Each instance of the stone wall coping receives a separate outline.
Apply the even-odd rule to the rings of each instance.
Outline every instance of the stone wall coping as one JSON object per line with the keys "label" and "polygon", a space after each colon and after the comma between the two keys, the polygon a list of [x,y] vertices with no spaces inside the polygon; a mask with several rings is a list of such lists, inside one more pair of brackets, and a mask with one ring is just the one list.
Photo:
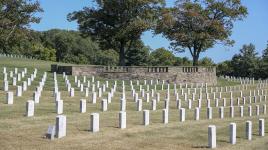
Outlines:
{"label": "stone wall coping", "polygon": [[162,67],[177,68],[184,68],[182,67],[197,68],[195,67],[200,68],[216,68],[216,66],[112,66],[96,65],[63,65],[53,64],[51,65],[55,65],[63,67],[98,67],[96,68],[105,67],[119,67],[134,68],[146,68],[150,67],[148,68],[155,67]]}

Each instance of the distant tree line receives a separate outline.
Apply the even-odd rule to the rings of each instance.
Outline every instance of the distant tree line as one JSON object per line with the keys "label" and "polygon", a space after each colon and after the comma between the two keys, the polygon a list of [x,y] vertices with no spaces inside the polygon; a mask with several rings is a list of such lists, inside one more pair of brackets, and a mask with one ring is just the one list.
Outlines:
{"label": "distant tree line", "polygon": [[254,45],[253,44],[243,45],[238,54],[235,54],[231,60],[228,60],[218,64],[217,67],[217,74],[220,75],[224,75],[240,77],[251,77],[257,79],[266,79],[268,76],[268,43],[267,41],[267,45],[260,56],[258,56],[258,54]]}
{"label": "distant tree line", "polygon": [[[29,37],[20,41],[19,46],[9,46],[7,54],[19,54],[32,57],[43,60],[62,62],[69,63],[81,64],[104,65],[111,65],[113,66],[118,65],[119,54],[113,49],[102,50],[97,42],[93,41],[88,37],[82,37],[78,31],[71,31],[55,29],[50,30],[41,32],[29,30]],[[138,41],[133,42],[132,46],[129,51],[126,52],[126,65],[131,66],[137,66],[154,65],[167,66],[192,65],[192,61],[185,57],[181,58],[174,55],[171,51],[161,48],[153,50],[149,47],[144,45],[144,43],[140,40],[136,40]],[[213,64],[212,60],[207,58],[203,58],[199,63],[210,66],[209,65]],[[0,53],[5,53],[2,49]]]}

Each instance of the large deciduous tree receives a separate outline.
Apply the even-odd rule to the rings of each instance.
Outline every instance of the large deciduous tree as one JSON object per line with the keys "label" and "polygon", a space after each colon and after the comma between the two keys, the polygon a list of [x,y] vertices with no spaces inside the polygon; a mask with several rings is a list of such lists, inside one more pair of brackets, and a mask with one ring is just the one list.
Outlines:
{"label": "large deciduous tree", "polygon": [[138,40],[143,32],[149,29],[154,25],[157,14],[159,8],[163,6],[165,0],[95,0],[97,5],[94,7],[86,7],[82,10],[74,12],[68,15],[69,21],[77,21],[79,25],[79,29],[84,36],[90,36],[94,39],[99,41],[103,49],[113,49],[118,50],[119,54],[119,65],[125,65],[125,56],[126,48],[130,49],[132,45],[131,42]]}
{"label": "large deciduous tree", "polygon": [[1,0],[0,3],[0,51],[4,53],[10,53],[10,48],[11,50],[13,46],[18,47],[19,44],[21,44],[20,40],[23,40],[28,37],[27,35],[28,31],[28,27],[29,27],[31,23],[39,23],[40,19],[40,18],[35,16],[35,13],[44,11],[40,8],[39,2],[38,1],[28,0]]}
{"label": "large deciduous tree", "polygon": [[162,33],[165,37],[171,41],[171,45],[176,51],[183,52],[188,49],[192,55],[193,61],[193,66],[198,65],[198,60],[201,52],[203,52],[212,47],[217,43],[220,43],[226,45],[232,45],[234,41],[229,38],[232,32],[233,25],[234,21],[238,20],[242,20],[247,14],[247,9],[241,4],[240,0],[177,0],[174,7],[170,8],[164,8],[162,11],[162,15],[160,15],[159,21],[155,29],[155,33],[158,34]]}

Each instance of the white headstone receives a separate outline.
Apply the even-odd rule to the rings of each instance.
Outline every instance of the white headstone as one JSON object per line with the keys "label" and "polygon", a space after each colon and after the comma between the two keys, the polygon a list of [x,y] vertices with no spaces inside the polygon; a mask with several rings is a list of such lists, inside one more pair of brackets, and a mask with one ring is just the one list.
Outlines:
{"label": "white headstone", "polygon": [[70,93],[70,97],[74,97],[74,88],[71,88]]}
{"label": "white headstone", "polygon": [[244,110],[244,107],[242,106],[240,106],[240,117],[241,117],[245,116],[243,115],[244,113],[243,114]]}
{"label": "white headstone", "polygon": [[266,114],[266,104],[264,104],[263,107],[263,114]]}
{"label": "white headstone", "polygon": [[38,91],[35,91],[33,95],[33,99],[35,103],[39,103],[40,101],[40,95]]}
{"label": "white headstone", "polygon": [[80,113],[85,113],[86,111],[86,99],[81,99],[80,102]]}
{"label": "white headstone", "polygon": [[120,111],[119,114],[119,128],[121,129],[125,129],[126,127],[126,112],[124,111]]}
{"label": "white headstone", "polygon": [[256,105],[256,115],[259,116],[259,105]]}
{"label": "white headstone", "polygon": [[214,125],[209,125],[208,128],[208,147],[211,148],[216,148],[216,126]]}
{"label": "white headstone", "polygon": [[120,99],[120,111],[126,111],[126,100],[124,99]]}
{"label": "white headstone", "polygon": [[137,107],[136,110],[138,111],[142,111],[142,99],[138,99],[137,104],[136,102]]}
{"label": "white headstone", "polygon": [[99,98],[102,97],[102,88],[99,88],[98,91],[98,96]]}
{"label": "white headstone", "polygon": [[15,77],[11,78],[13,79],[12,82],[13,80],[12,85],[15,86],[16,86],[17,80],[17,78]]}
{"label": "white headstone", "polygon": [[56,116],[56,136],[57,138],[61,138],[66,136],[66,116],[64,115],[60,115]]}
{"label": "white headstone", "polygon": [[28,100],[26,103],[26,115],[27,117],[31,117],[34,116],[34,101],[32,100]]}
{"label": "white headstone", "polygon": [[264,136],[265,134],[265,123],[264,119],[259,119],[259,136]]}
{"label": "white headstone", "polygon": [[248,116],[252,116],[252,106],[248,106]]}
{"label": "white headstone", "polygon": [[107,111],[108,105],[107,99],[103,99],[101,103],[102,111]]}
{"label": "white headstone", "polygon": [[99,130],[99,113],[91,113],[90,117],[91,115],[91,124],[90,122],[91,126],[90,125],[91,128],[89,129],[93,132],[98,132]]}
{"label": "white headstone", "polygon": [[252,122],[250,121],[246,121],[246,136],[247,140],[252,140]]}
{"label": "white headstone", "polygon": [[168,110],[169,109],[163,109],[162,112],[162,122],[165,124],[167,124],[169,119]]}
{"label": "white headstone", "polygon": [[156,109],[156,103],[157,103],[155,99],[154,98],[151,102],[151,108],[154,112]]}
{"label": "white headstone", "polygon": [[7,92],[6,95],[6,103],[10,105],[11,104],[13,104],[13,92]]}
{"label": "white headstone", "polygon": [[157,96],[156,99],[158,103],[160,100],[160,93],[157,93]]}
{"label": "white headstone", "polygon": [[61,92],[56,92],[55,95],[55,101],[57,101],[61,100]]}
{"label": "white headstone", "polygon": [[188,109],[191,109],[192,107],[192,100],[190,98],[188,101]]}
{"label": "white headstone", "polygon": [[220,107],[219,110],[219,118],[222,119],[224,118],[224,107]]}
{"label": "white headstone", "polygon": [[179,109],[181,108],[181,101],[182,100],[178,99],[176,101],[176,108]]}
{"label": "white headstone", "polygon": [[183,122],[185,121],[185,114],[186,116],[185,112],[185,108],[180,108],[180,121]]}
{"label": "white headstone", "polygon": [[9,87],[7,79],[6,81],[3,81],[3,87],[4,91],[8,91]]}
{"label": "white headstone", "polygon": [[149,110],[143,110],[143,125],[147,126],[148,124],[149,126],[149,119],[150,121],[149,116]]}
{"label": "white headstone", "polygon": [[63,100],[59,100],[57,101],[56,102],[56,113],[58,114],[62,114],[63,112]]}
{"label": "white headstone", "polygon": [[165,109],[169,109],[169,99],[165,99],[164,103],[164,107]]}
{"label": "white headstone", "polygon": [[232,105],[230,108],[230,118],[233,118],[234,116],[234,107]]}
{"label": "white headstone", "polygon": [[212,119],[212,107],[208,107],[207,110],[207,119]]}
{"label": "white headstone", "polygon": [[236,124],[234,123],[230,123],[229,129],[230,131],[230,143],[232,144],[236,144]]}
{"label": "white headstone", "polygon": [[95,104],[96,102],[97,97],[97,93],[95,92],[93,92],[92,95],[92,103]]}
{"label": "white headstone", "polygon": [[195,109],[194,116],[195,114],[194,118],[195,120],[199,120],[200,112],[200,108],[196,107]]}
{"label": "white headstone", "polygon": [[85,88],[85,97],[88,97],[89,95],[89,88]]}

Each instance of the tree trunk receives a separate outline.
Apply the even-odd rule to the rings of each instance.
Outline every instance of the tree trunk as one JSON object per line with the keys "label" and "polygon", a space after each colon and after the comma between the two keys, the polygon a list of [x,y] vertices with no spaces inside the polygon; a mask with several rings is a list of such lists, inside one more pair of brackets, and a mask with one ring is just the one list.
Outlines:
{"label": "tree trunk", "polygon": [[125,66],[126,65],[125,62],[125,43],[123,42],[121,42],[120,45],[119,59],[119,65],[121,66]]}
{"label": "tree trunk", "polygon": [[6,54],[7,54],[7,49],[5,44],[3,47],[3,53]]}
{"label": "tree trunk", "polygon": [[58,50],[56,50],[56,62],[60,62],[61,60],[61,52]]}
{"label": "tree trunk", "polygon": [[193,55],[193,66],[198,66],[198,64],[199,54],[195,55]]}

